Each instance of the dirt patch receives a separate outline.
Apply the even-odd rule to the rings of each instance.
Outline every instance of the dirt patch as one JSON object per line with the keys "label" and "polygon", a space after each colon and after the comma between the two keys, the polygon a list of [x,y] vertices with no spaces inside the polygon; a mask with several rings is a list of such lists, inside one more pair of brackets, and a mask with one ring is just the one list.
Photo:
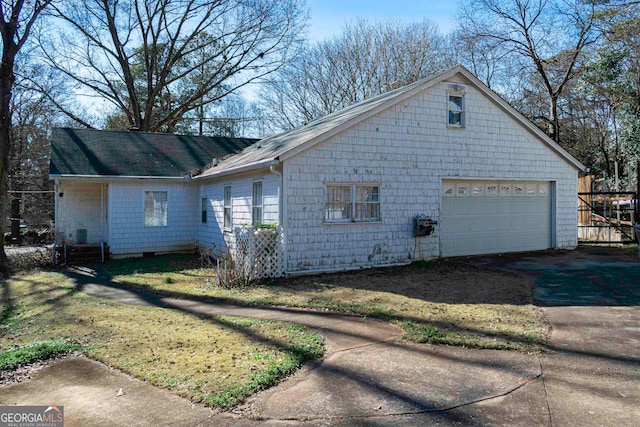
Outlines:
{"label": "dirt patch", "polygon": [[371,269],[347,272],[295,277],[282,280],[277,283],[305,291],[321,291],[333,286],[379,292],[386,292],[434,303],[459,304],[500,304],[519,305],[532,303],[533,281],[525,278],[517,274],[486,267],[475,266],[459,261],[442,260],[399,267]]}

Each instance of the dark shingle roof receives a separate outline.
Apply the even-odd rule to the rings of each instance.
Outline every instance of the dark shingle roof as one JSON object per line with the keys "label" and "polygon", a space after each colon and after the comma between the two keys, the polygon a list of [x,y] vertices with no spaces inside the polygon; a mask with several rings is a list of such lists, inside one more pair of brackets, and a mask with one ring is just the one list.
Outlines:
{"label": "dark shingle roof", "polygon": [[54,128],[52,132],[51,143],[50,175],[123,176],[181,177],[193,170],[204,167],[211,162],[213,158],[221,158],[246,148],[258,140],[245,138],[211,137],[124,131],[104,131],[84,129]]}

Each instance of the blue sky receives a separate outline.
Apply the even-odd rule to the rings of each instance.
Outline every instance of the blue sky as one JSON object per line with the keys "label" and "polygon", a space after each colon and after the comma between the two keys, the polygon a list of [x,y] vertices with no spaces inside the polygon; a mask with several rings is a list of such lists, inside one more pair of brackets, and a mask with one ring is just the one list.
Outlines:
{"label": "blue sky", "polygon": [[311,11],[310,30],[310,37],[314,40],[319,40],[340,32],[345,23],[360,18],[364,18],[372,20],[381,20],[392,18],[407,22],[418,21],[427,18],[438,25],[442,33],[448,33],[452,28],[452,22],[457,6],[457,0],[332,0],[306,0]]}

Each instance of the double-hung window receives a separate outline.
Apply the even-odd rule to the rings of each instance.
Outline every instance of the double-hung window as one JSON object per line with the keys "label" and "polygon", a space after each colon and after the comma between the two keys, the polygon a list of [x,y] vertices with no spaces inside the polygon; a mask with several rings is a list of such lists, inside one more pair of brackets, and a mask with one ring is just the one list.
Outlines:
{"label": "double-hung window", "polygon": [[231,186],[224,186],[224,202],[223,200],[224,211],[223,228],[227,230],[232,228],[232,203],[231,190]]}
{"label": "double-hung window", "polygon": [[252,200],[252,224],[253,226],[257,225],[263,221],[263,205],[262,186],[262,182],[258,181],[253,183]]}
{"label": "double-hung window", "polygon": [[359,185],[357,184],[330,184],[326,186],[325,222],[375,222],[381,220],[379,192],[379,186],[374,184]]}
{"label": "double-hung window", "polygon": [[167,200],[167,191],[145,191],[144,208],[144,222],[145,226],[153,227],[154,226],[167,226],[167,209],[168,205]]}

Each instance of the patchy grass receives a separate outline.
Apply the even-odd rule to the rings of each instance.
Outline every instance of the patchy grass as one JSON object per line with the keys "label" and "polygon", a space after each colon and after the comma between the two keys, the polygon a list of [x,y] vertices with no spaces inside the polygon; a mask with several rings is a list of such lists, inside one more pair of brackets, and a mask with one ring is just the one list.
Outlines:
{"label": "patchy grass", "polygon": [[126,283],[146,289],[155,289],[202,296],[209,295],[212,288],[217,288],[217,282],[212,269],[201,268],[200,262],[194,255],[163,255],[150,258],[130,258],[111,260],[106,266],[107,271],[115,278],[126,278]]}
{"label": "patchy grass", "polygon": [[[250,288],[224,289],[216,286],[213,270],[201,269],[195,258],[167,256],[150,260],[148,269],[144,260],[119,260],[108,264],[107,268],[117,281],[172,296],[219,300],[230,303],[298,307],[371,316],[395,323],[405,330],[404,338],[416,342],[454,345],[495,349],[542,350],[548,341],[549,328],[540,310],[532,304],[533,282],[516,275],[499,271],[474,267],[464,263],[448,261],[424,261],[405,267],[368,270],[281,279]],[[167,282],[166,277],[171,277],[172,283]]]}
{"label": "patchy grass", "polygon": [[82,347],[82,351],[88,356],[193,400],[223,407],[234,405],[249,394],[272,384],[298,367],[306,360],[319,357],[323,352],[323,340],[314,332],[302,327],[285,323],[224,317],[203,317],[184,312],[159,308],[122,305],[98,300],[87,296],[69,285],[62,274],[49,272],[20,276],[7,281],[5,290],[10,298],[10,303],[3,306],[3,316],[0,323],[0,349],[8,360],[17,356],[21,361],[36,357],[36,353],[56,352],[57,344],[50,348],[45,346],[36,351],[33,342],[68,343]]}
{"label": "patchy grass", "polygon": [[622,247],[622,251],[628,255],[637,256],[640,254],[640,248],[637,243],[629,243],[631,244],[626,244]]}
{"label": "patchy grass", "polygon": [[57,339],[55,340],[37,341],[21,346],[7,350],[0,351],[0,371],[5,370],[5,371],[14,370],[19,367],[24,365],[31,364],[38,361],[42,361],[82,349],[79,345],[66,342],[63,340]]}

